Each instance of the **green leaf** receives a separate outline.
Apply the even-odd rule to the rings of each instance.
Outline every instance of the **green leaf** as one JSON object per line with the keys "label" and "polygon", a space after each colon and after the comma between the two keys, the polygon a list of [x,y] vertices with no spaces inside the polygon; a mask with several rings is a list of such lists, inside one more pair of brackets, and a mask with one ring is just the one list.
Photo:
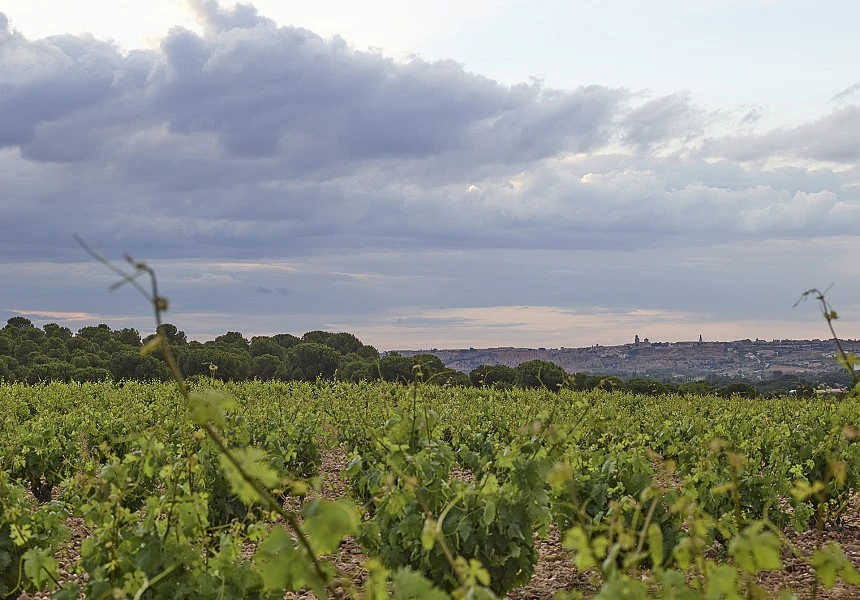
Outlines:
{"label": "green leaf", "polygon": [[13,540],[16,546],[24,546],[29,541],[33,534],[32,528],[28,523],[11,528],[10,533]]}
{"label": "green leaf", "polygon": [[488,500],[485,505],[483,510],[482,517],[482,524],[486,527],[493,523],[496,517],[496,504],[493,500]]}
{"label": "green leaf", "polygon": [[574,552],[574,564],[578,571],[584,571],[596,565],[597,560],[591,550],[587,534],[582,527],[577,526],[570,529],[565,533],[563,541],[563,547]]}
{"label": "green leaf", "polygon": [[421,534],[421,543],[425,551],[431,551],[436,541],[436,531],[437,523],[435,519],[427,517],[424,522],[423,528]]}
{"label": "green leaf", "polygon": [[759,537],[752,547],[756,562],[760,570],[780,570],[783,566],[779,555],[780,545],[779,539],[775,536],[770,534],[766,534]]}
{"label": "green leaf", "polygon": [[708,572],[707,592],[706,597],[714,600],[726,598],[724,600],[739,600],[740,598],[737,589],[737,571],[732,567],[728,565],[720,565]]}
{"label": "green leaf", "polygon": [[663,538],[662,532],[658,524],[654,523],[651,523],[648,529],[647,537],[648,543],[649,555],[652,561],[653,567],[658,567],[662,564],[664,555]]}
{"label": "green leaf", "polygon": [[822,482],[818,481],[811,485],[806,480],[798,480],[794,486],[789,490],[792,496],[801,502],[806,500],[810,497],[824,490],[824,485]]}
{"label": "green leaf", "polygon": [[558,462],[553,465],[547,476],[547,481],[554,490],[559,491],[570,481],[573,476],[574,471],[572,466],[566,463]]}
{"label": "green leaf", "polygon": [[491,580],[489,572],[485,569],[479,560],[475,559],[469,559],[469,571],[480,584],[484,586],[489,586]]}
{"label": "green leaf", "polygon": [[821,548],[813,554],[811,562],[815,572],[816,576],[827,589],[831,588],[835,583],[839,567],[838,561],[828,552]]}
{"label": "green leaf", "polygon": [[[266,452],[258,448],[247,447],[230,449],[231,454],[247,475],[256,480],[269,490],[276,487],[280,484],[280,479],[277,473],[269,464]],[[240,471],[224,453],[219,456],[219,461],[225,476],[234,492],[244,504],[250,505],[262,500],[253,485],[244,477]]]}
{"label": "green leaf", "polygon": [[656,571],[656,577],[662,587],[660,597],[666,600],[701,600],[702,596],[701,594],[690,589],[687,585],[687,577],[683,571],[673,570],[663,570],[661,569]]}
{"label": "green leaf", "polygon": [[254,563],[261,577],[265,590],[270,591],[296,590],[307,584],[312,579],[306,562],[307,558],[296,549],[295,542],[287,532],[281,526],[275,526],[264,541],[259,546],[254,555]]}
{"label": "green leaf", "polygon": [[36,588],[41,589],[45,584],[53,581],[59,579],[59,565],[57,560],[49,550],[40,548],[31,548],[25,552],[23,556],[24,562],[24,572],[27,578],[31,580]]}
{"label": "green leaf", "polygon": [[814,553],[811,558],[811,564],[818,578],[827,589],[831,588],[839,577],[849,584],[860,584],[860,574],[849,559],[838,545],[834,543],[828,543]]}
{"label": "green leaf", "polygon": [[471,522],[466,519],[462,519],[457,529],[457,534],[459,537],[461,543],[467,542],[472,535],[473,529]]}
{"label": "green leaf", "polygon": [[61,587],[61,588],[52,595],[52,600],[78,600],[81,595],[81,588],[79,584],[71,582],[66,582]]}
{"label": "green leaf", "polygon": [[614,574],[610,578],[603,586],[595,598],[595,600],[639,599],[644,600],[647,598],[647,588],[644,582],[633,579],[626,575],[618,574]]}
{"label": "green leaf", "polygon": [[410,600],[414,599],[427,600],[451,600],[449,595],[435,587],[432,582],[419,573],[408,569],[401,569],[394,572],[392,576],[392,586],[393,598],[396,600]]}
{"label": "green leaf", "polygon": [[779,554],[781,543],[776,536],[768,532],[761,532],[762,524],[756,523],[748,527],[731,541],[729,548],[729,553],[743,570],[749,573],[755,573],[765,570],[778,570],[782,568],[782,564]]}
{"label": "green leaf", "polygon": [[329,554],[339,547],[345,536],[357,533],[360,521],[357,507],[345,499],[331,501],[323,499],[316,499],[304,506],[302,511],[304,518],[302,525],[302,529],[307,535],[312,547],[317,554]]}
{"label": "green leaf", "polygon": [[202,425],[208,423],[212,423],[220,427],[225,426],[225,418],[224,411],[228,409],[235,408],[237,405],[235,398],[218,390],[208,389],[203,391],[195,391],[190,393],[189,398],[189,406],[191,411],[192,417],[197,424]]}

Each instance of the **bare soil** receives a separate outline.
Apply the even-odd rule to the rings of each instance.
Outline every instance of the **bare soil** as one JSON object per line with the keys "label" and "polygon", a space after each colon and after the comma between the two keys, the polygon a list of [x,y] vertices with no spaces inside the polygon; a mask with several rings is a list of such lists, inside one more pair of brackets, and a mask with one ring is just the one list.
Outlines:
{"label": "bare soil", "polygon": [[[570,553],[562,548],[559,531],[554,526],[546,539],[536,538],[539,560],[530,584],[511,592],[505,597],[509,600],[549,600],[555,592],[565,590],[578,590],[588,597],[596,594],[601,584],[595,573],[580,573],[573,567]],[[775,598],[781,589],[788,588],[801,599],[844,600],[860,598],[860,587],[838,583],[831,589],[816,588],[814,573],[809,565],[785,551],[783,555],[784,570],[759,575],[758,580]],[[860,496],[854,498],[839,524],[827,526],[821,534],[821,542],[837,542],[856,567],[860,570]],[[346,464],[346,457],[340,449],[325,452],[322,458],[320,495],[328,499],[337,499],[348,495],[348,484],[342,472]],[[352,538],[347,538],[336,554],[325,559],[359,586],[368,573],[361,565],[367,558]],[[61,582],[80,578],[71,572],[80,555],[81,541],[90,535],[82,519],[72,517],[67,520],[72,536],[71,542],[59,553],[62,577]],[[799,534],[793,533],[788,536],[804,554],[809,555],[815,550],[819,533],[812,530]],[[40,600],[50,598],[46,593],[20,594],[19,600]],[[316,597],[310,592],[286,594],[287,599],[308,599]],[[471,474],[457,473],[465,479]]]}
{"label": "bare soil", "polygon": [[[559,531],[553,525],[546,539],[535,538],[540,557],[529,585],[512,591],[505,597],[509,600],[549,600],[555,592],[566,590],[578,590],[588,597],[597,593],[601,583],[596,573],[581,573],[574,569],[570,553],[562,547]],[[759,577],[759,581],[775,598],[781,588],[790,588],[800,599],[813,598],[815,577],[811,567],[785,551],[783,558],[785,568],[781,571],[768,573]],[[860,497],[855,497],[839,524],[828,526],[823,533],[823,542],[837,542],[859,570],[860,568]],[[324,496],[332,500],[346,495],[348,485],[341,471],[346,465],[346,458],[340,450],[335,449],[324,454],[321,470]],[[332,562],[343,572],[350,575],[356,583],[360,583],[366,573],[360,567],[365,557],[352,539],[348,539]],[[860,587],[837,583],[831,590],[817,589],[817,598],[821,600],[844,600],[860,598]],[[804,554],[810,555],[816,546],[816,531],[808,531],[802,534],[793,533],[788,536]],[[458,472],[457,477],[468,480],[470,473]],[[312,594],[292,596],[296,598],[313,598]]]}

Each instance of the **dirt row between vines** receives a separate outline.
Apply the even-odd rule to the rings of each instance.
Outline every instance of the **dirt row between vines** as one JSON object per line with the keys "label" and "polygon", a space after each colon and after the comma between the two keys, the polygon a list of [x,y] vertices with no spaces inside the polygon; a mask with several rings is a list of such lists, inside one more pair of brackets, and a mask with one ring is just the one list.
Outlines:
{"label": "dirt row between vines", "polygon": [[[505,598],[509,600],[548,600],[558,591],[578,590],[587,597],[596,594],[601,584],[597,573],[580,573],[573,567],[571,554],[562,547],[559,531],[553,525],[547,538],[535,538],[539,558],[533,577],[528,585],[510,592]],[[767,573],[759,577],[759,582],[775,597],[781,588],[788,588],[804,599],[813,597],[814,573],[808,565],[784,551],[782,558],[785,568],[781,571]],[[841,522],[825,529],[822,542],[838,542],[856,567],[860,568],[860,496],[855,496]],[[342,471],[346,465],[346,457],[340,449],[324,453],[321,467],[322,495],[330,500],[348,495],[348,484]],[[352,577],[358,585],[366,574],[360,566],[366,557],[354,541],[348,538],[332,561],[338,569]],[[860,587],[838,583],[831,590],[818,589],[817,598],[824,600],[847,600],[860,598]],[[816,544],[816,531],[808,531],[802,534],[790,533],[789,537],[805,555],[811,554]],[[291,594],[286,597],[305,599],[314,598],[312,593]]]}
{"label": "dirt row between vines", "polygon": [[[549,600],[555,592],[565,590],[578,590],[587,597],[595,594],[601,585],[597,573],[580,573],[573,567],[570,553],[563,548],[558,530],[553,526],[547,539],[535,538],[539,559],[532,579],[528,585],[512,591],[505,598],[509,600]],[[785,568],[781,571],[767,573],[759,577],[759,581],[775,596],[781,588],[789,588],[801,598],[812,598],[815,578],[811,568],[802,561],[785,552],[782,556]],[[838,542],[855,565],[860,569],[860,496],[854,498],[840,523],[826,528],[823,534],[823,542]],[[340,449],[334,449],[323,453],[320,473],[322,483],[321,496],[333,500],[348,495],[348,484],[342,470],[346,465],[346,456]],[[61,565],[62,581],[81,580],[72,572],[79,555],[81,543],[90,534],[81,518],[70,517],[67,521],[72,533],[71,542],[61,550],[58,557]],[[367,574],[361,565],[367,558],[352,538],[347,538],[334,556],[328,558],[339,571],[347,575],[358,585]],[[844,600],[860,598],[860,586],[850,586],[840,583],[830,590],[819,589],[817,597],[822,600]],[[802,534],[793,533],[788,535],[803,553],[810,554],[815,547],[817,531],[808,531]],[[316,598],[311,592],[287,593],[286,598],[303,600]],[[48,599],[49,595],[41,593],[25,594],[19,595],[19,600]]]}

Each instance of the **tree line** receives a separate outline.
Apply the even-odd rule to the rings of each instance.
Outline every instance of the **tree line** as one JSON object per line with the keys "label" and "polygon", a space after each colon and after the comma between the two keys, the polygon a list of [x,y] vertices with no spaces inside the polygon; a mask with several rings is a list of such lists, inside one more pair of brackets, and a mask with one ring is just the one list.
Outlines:
{"label": "tree line", "polygon": [[[263,380],[312,381],[319,379],[351,381],[383,380],[410,382],[420,377],[433,382],[463,385],[470,385],[467,375],[446,368],[437,356],[423,355],[407,358],[394,353],[381,356],[377,348],[363,343],[353,334],[312,331],[299,336],[284,333],[271,336],[256,336],[248,339],[238,332],[228,332],[208,342],[189,341],[185,333],[172,324],[164,324],[161,330],[173,350],[182,373],[189,378],[212,378],[225,381]],[[115,330],[104,324],[81,328],[77,333],[52,322],[40,328],[24,317],[12,317],[0,331],[0,380],[10,382],[85,381],[120,380],[164,381],[172,377],[158,350],[145,356],[140,350],[153,336],[143,337],[137,329],[127,328]]]}
{"label": "tree line", "polygon": [[[395,352],[382,354],[373,346],[364,344],[354,334],[313,331],[297,336],[285,333],[248,339],[238,332],[228,332],[207,342],[189,341],[185,333],[172,324],[164,324],[162,330],[175,354],[180,369],[188,378],[212,378],[224,381],[266,380],[297,381],[335,380],[355,382],[379,380],[408,383],[420,380],[430,384],[497,388],[544,388],[555,391],[564,388],[579,390],[623,390],[646,395],[679,394],[756,396],[774,390],[744,381],[696,381],[669,383],[638,377],[626,381],[614,376],[581,373],[569,374],[559,365],[543,360],[526,361],[515,367],[503,365],[482,365],[467,374],[447,368],[437,356],[430,354],[403,356]],[[172,376],[158,351],[144,356],[139,350],[154,336],[143,337],[135,328],[113,329],[104,324],[82,328],[76,333],[55,323],[49,323],[40,328],[24,317],[12,317],[0,331],[0,381],[35,383],[51,381],[78,382],[114,380],[166,381]],[[787,376],[781,376],[783,386],[798,385]]]}

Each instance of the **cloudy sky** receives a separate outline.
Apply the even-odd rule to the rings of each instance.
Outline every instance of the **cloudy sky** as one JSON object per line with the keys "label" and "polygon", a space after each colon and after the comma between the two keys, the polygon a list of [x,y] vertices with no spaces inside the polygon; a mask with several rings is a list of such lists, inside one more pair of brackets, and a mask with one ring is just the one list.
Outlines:
{"label": "cloudy sky", "polygon": [[823,5],[785,0],[680,0],[581,2],[554,0],[440,0],[433,2],[319,0],[302,3],[258,0],[255,6],[167,0],[5,0],[0,25],[0,320],[22,314],[37,323],[58,322],[74,329],[100,322],[152,331],[146,304],[130,290],[106,291],[114,279],[72,240],[75,232],[113,260],[128,253],[155,266],[171,306],[169,320],[199,340],[234,329],[252,335],[325,329],[351,332],[382,349],[498,346],[581,346],[629,342],[635,334],[657,340],[827,337],[814,304],[793,305],[805,288],[830,286],[842,336],[860,338],[860,36],[860,3],[834,0]]}

